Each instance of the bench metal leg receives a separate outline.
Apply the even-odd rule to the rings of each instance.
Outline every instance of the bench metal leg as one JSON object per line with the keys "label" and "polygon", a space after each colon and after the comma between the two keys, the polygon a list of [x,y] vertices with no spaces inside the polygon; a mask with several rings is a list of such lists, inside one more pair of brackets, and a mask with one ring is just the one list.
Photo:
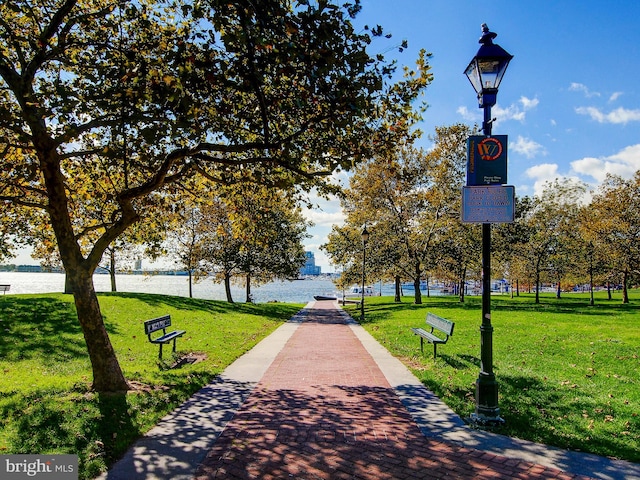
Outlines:
{"label": "bench metal leg", "polygon": [[[435,342],[431,342],[429,343],[433,343],[433,356],[434,360],[436,359],[437,355],[437,343]],[[421,335],[420,337],[420,343],[421,353],[424,354],[424,339]]]}
{"label": "bench metal leg", "polygon": [[[163,343],[158,343],[159,347],[159,359],[162,360]],[[172,350],[174,354],[176,351],[176,343],[177,337],[173,339],[173,348]]]}

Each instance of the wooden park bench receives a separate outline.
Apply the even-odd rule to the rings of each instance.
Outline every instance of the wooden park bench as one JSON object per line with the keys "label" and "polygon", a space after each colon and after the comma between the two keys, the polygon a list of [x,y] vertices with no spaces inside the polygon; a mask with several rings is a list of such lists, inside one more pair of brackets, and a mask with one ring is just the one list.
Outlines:
{"label": "wooden park bench", "polygon": [[10,290],[10,285],[0,285],[0,291],[3,291],[5,295],[6,293],[6,292]]}
{"label": "wooden park bench", "polygon": [[[159,344],[159,359],[162,359],[162,345],[173,341],[173,352],[176,353],[176,341],[178,337],[180,337],[187,332],[183,330],[176,330],[167,333],[166,329],[171,326],[171,318],[170,315],[168,315],[145,321],[144,324],[145,332],[148,336],[149,341],[152,343]],[[162,329],[162,335],[156,338],[152,338],[153,333],[158,331]]]}
{"label": "wooden park bench", "polygon": [[[427,314],[426,322],[427,326],[431,328],[429,332],[421,328],[412,328],[413,333],[420,336],[420,340],[421,352],[424,353],[423,344],[425,339],[430,343],[432,343],[434,348],[434,359],[436,358],[437,348],[437,344],[445,344],[453,333],[455,323],[431,313]],[[442,338],[434,335],[434,331],[440,332],[445,336]]]}

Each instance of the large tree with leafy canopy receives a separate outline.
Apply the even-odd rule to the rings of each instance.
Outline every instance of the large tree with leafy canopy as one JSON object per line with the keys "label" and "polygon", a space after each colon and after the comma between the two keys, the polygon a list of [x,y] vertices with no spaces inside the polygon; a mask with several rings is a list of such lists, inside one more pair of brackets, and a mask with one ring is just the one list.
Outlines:
{"label": "large tree with leafy canopy", "polygon": [[94,390],[121,391],[129,388],[106,331],[91,277],[106,248],[130,226],[165,207],[178,183],[196,174],[223,184],[251,181],[277,187],[323,185],[323,179],[337,168],[349,168],[411,127],[413,111],[410,104],[428,83],[428,68],[423,54],[414,73],[393,84],[394,65],[366,53],[370,41],[383,32],[378,28],[355,32],[351,21],[360,9],[358,1],[340,7],[326,0],[241,0],[233,2],[218,0],[140,0],[133,2],[106,0],[4,0],[0,5],[0,196],[8,212],[13,205],[43,210],[55,236],[60,258],[70,280],[78,316],[92,364]]}
{"label": "large tree with leafy canopy", "polygon": [[628,287],[631,279],[640,277],[640,170],[637,170],[632,178],[627,179],[613,175],[608,175],[596,192],[593,199],[586,212],[586,218],[583,235],[587,241],[592,242],[588,254],[592,258],[595,252],[596,259],[601,259],[612,276],[621,279],[622,289],[622,303],[629,303]]}
{"label": "large tree with leafy canopy", "polygon": [[224,281],[227,301],[232,302],[231,283],[245,285],[247,303],[252,301],[251,286],[266,283],[270,281],[297,278],[305,261],[305,254],[302,242],[307,236],[306,230],[310,223],[303,218],[298,200],[289,193],[259,185],[246,183],[232,186],[220,191],[218,195],[199,207],[201,215],[197,226],[200,237],[198,245],[198,260],[208,274],[213,273],[215,279]]}
{"label": "large tree with leafy canopy", "polygon": [[[336,264],[351,265],[349,278],[354,278],[362,263],[356,260],[361,248],[352,249],[343,239],[355,237],[353,233],[366,223],[372,234],[369,242],[371,251],[377,252],[368,261],[368,268],[380,278],[386,276],[408,278],[414,282],[414,300],[417,305],[422,303],[420,285],[426,271],[435,271],[438,251],[442,247],[444,240],[452,237],[452,222],[458,222],[459,213],[460,189],[462,185],[466,143],[471,129],[462,123],[449,126],[436,127],[433,150],[427,152],[405,145],[396,149],[383,152],[357,167],[342,202],[348,228],[334,228],[325,250]],[[346,261],[350,255],[354,260],[350,262]]]}

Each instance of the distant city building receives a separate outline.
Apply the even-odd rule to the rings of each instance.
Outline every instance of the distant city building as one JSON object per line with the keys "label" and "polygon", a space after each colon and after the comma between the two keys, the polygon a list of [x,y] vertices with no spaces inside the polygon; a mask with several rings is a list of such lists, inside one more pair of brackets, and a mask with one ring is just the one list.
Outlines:
{"label": "distant city building", "polygon": [[315,275],[321,275],[321,267],[315,265],[315,257],[313,252],[305,251],[306,261],[304,267],[300,271],[300,276]]}

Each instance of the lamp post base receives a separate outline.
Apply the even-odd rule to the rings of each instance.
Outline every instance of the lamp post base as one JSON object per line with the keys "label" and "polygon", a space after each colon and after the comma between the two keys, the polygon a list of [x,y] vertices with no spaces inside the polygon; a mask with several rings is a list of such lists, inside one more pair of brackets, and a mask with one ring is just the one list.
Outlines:
{"label": "lamp post base", "polygon": [[470,426],[479,429],[492,429],[497,428],[502,426],[506,423],[504,419],[498,415],[494,416],[486,416],[481,414],[473,413],[468,420]]}
{"label": "lamp post base", "polygon": [[500,410],[498,406],[498,385],[494,375],[482,371],[476,381],[476,412],[470,416],[470,423],[478,428],[495,427],[504,425],[505,421],[500,416]]}

